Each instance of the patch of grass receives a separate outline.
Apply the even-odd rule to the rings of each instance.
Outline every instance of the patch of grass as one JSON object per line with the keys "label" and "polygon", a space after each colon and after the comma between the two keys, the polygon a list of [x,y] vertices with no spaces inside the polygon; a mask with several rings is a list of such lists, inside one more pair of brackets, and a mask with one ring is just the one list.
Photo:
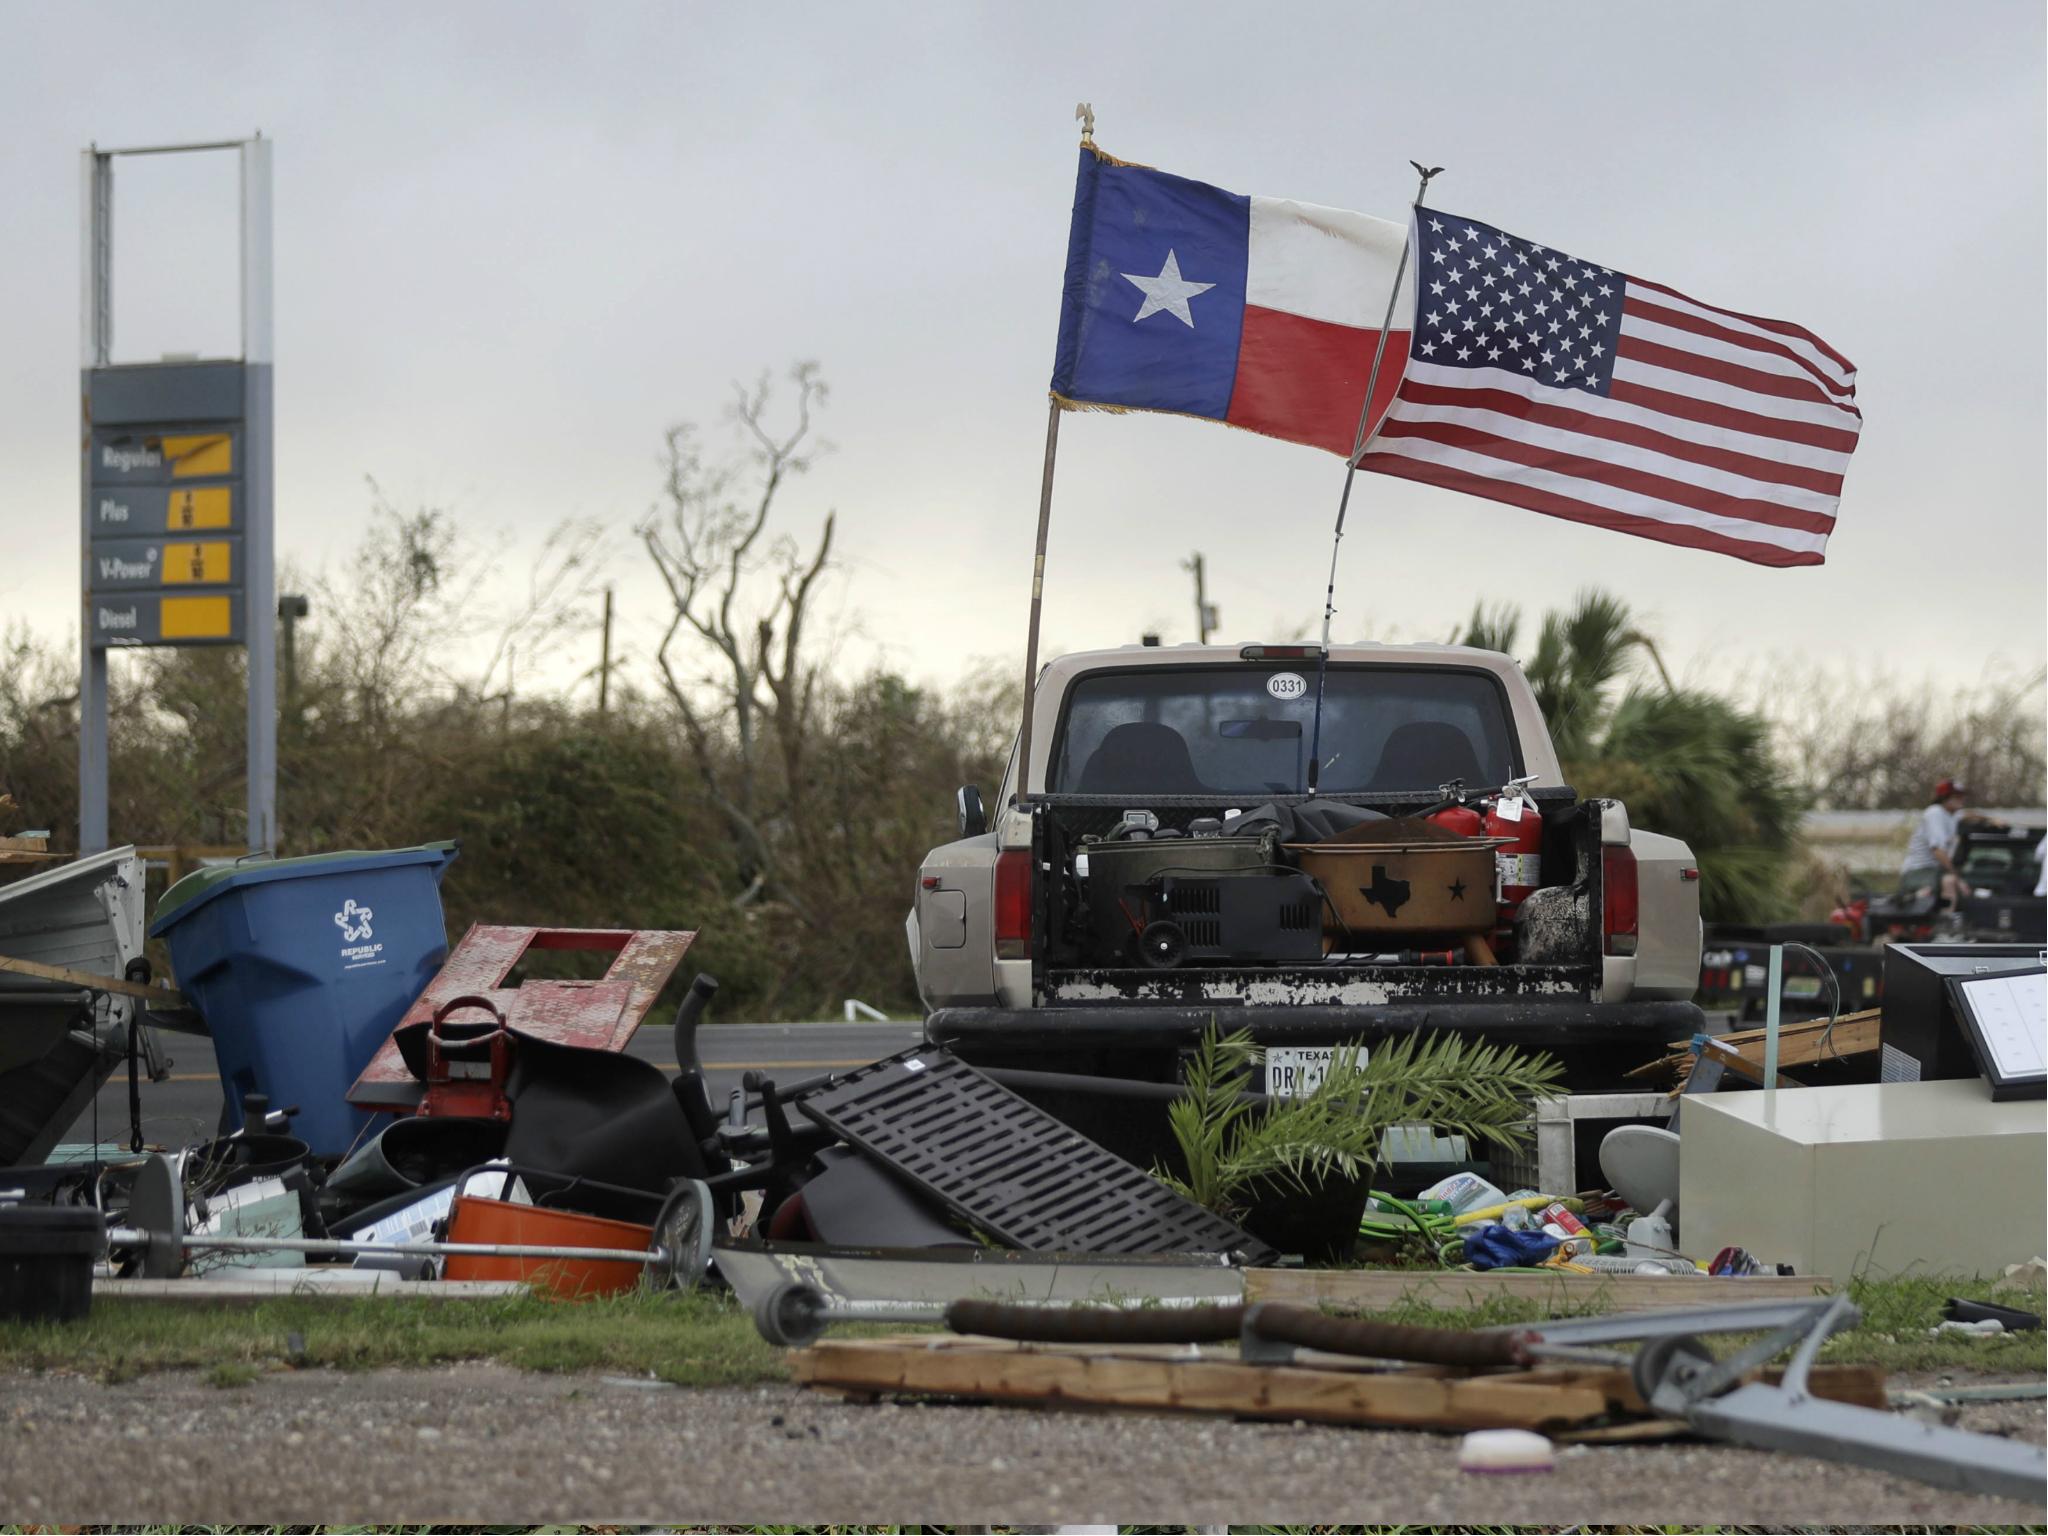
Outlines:
{"label": "patch of grass", "polygon": [[2041,1288],[2021,1289],[1999,1285],[1995,1279],[1915,1276],[1910,1275],[1875,1279],[1851,1279],[1847,1290],[1864,1315],[1859,1327],[1829,1341],[1819,1357],[1823,1360],[1881,1365],[1889,1371],[1962,1370],[2017,1378],[2038,1377],[2048,1370],[2048,1336],[2039,1331],[1975,1337],[1967,1334],[1929,1332],[1942,1320],[1942,1305],[1948,1297],[1991,1302],[2042,1315],[2048,1296]]}
{"label": "patch of grass", "polygon": [[[75,1323],[0,1323],[0,1369],[73,1371],[115,1382],[160,1369],[204,1369],[216,1386],[240,1386],[273,1364],[299,1364],[352,1370],[489,1360],[539,1372],[602,1371],[642,1373],[685,1387],[746,1384],[783,1379],[780,1352],[759,1338],[747,1314],[727,1296],[707,1294],[632,1295],[575,1303],[516,1297],[441,1302],[408,1298],[276,1298],[245,1307],[204,1307],[148,1300],[105,1299],[96,1303],[90,1316]],[[302,1350],[292,1350],[293,1334],[303,1340]]]}
{"label": "patch of grass", "polygon": [[[1888,1371],[1960,1371],[2020,1379],[2048,1372],[2048,1335],[2039,1332],[1979,1336],[1930,1332],[1942,1319],[1942,1305],[1948,1297],[1991,1302],[2041,1314],[2048,1299],[2041,1289],[2024,1290],[2000,1285],[1995,1279],[1909,1276],[1850,1280],[1848,1293],[1864,1315],[1860,1325],[1829,1340],[1818,1358],[1828,1362],[1878,1365]],[[1596,1293],[1559,1311],[1531,1299],[1495,1296],[1476,1306],[1449,1310],[1407,1299],[1374,1315],[1384,1321],[1452,1329],[1474,1329],[1540,1322],[1553,1316],[1602,1314],[1615,1310]],[[1740,1298],[1717,1286],[1712,1297],[1702,1295],[1702,1305]],[[1721,1336],[1732,1343],[1756,1336]]]}
{"label": "patch of grass", "polygon": [[[785,1379],[780,1352],[759,1338],[747,1313],[725,1294],[631,1295],[580,1303],[518,1297],[440,1302],[414,1299],[281,1297],[245,1307],[202,1307],[157,1301],[104,1299],[79,1323],[0,1323],[0,1370],[72,1371],[114,1383],[160,1369],[196,1369],[223,1390],[248,1386],[271,1368],[305,1365],[352,1370],[486,1360],[542,1372],[610,1371],[646,1375],[681,1386],[745,1385]],[[1825,1345],[1822,1360],[1879,1365],[1888,1371],[1952,1371],[2015,1378],[2038,1376],[2048,1369],[2048,1348],[2041,1333],[1981,1337],[1930,1333],[1949,1295],[2043,1311],[2044,1292],[1995,1287],[1993,1280],[1896,1277],[1850,1282],[1850,1295],[1865,1315],[1862,1324]],[[1448,1311],[1410,1300],[1377,1315],[1389,1321],[1461,1330],[1541,1321],[1552,1314],[1542,1303],[1498,1296],[1473,1307]],[[1611,1310],[1597,1293],[1574,1311],[1594,1315]],[[857,1335],[904,1330],[874,1324],[841,1332]]]}

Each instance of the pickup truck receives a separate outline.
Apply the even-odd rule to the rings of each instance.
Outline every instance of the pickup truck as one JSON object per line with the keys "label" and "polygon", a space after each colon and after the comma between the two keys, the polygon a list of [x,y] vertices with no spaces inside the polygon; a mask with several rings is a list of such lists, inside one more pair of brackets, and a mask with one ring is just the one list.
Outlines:
{"label": "pickup truck", "polygon": [[[1620,1074],[1705,1025],[1693,1002],[1701,964],[1698,867],[1684,842],[1633,827],[1621,802],[1579,798],[1565,782],[1532,687],[1509,656],[1460,646],[1361,644],[1333,647],[1327,661],[1316,796],[1304,792],[1314,727],[1315,646],[1135,645],[1066,655],[1044,666],[1033,695],[1028,792],[1020,797],[1014,749],[991,814],[974,785],[959,791],[959,837],[925,856],[906,928],[929,1039],[980,1065],[1174,1081],[1178,1062],[1210,1021],[1248,1029],[1267,1050],[1269,1086],[1278,1087],[1275,1064],[1414,1030],[1452,1031],[1551,1050],[1574,1089],[1621,1088]],[[1120,835],[1215,837],[1245,812],[1276,814],[1333,803],[1386,817],[1417,818],[1455,803],[1540,817],[1540,855],[1522,866],[1502,857],[1490,900],[1512,879],[1527,882],[1485,944],[1460,946],[1425,937],[1314,937],[1314,950],[1183,958],[1172,943],[1149,955],[1090,924],[1089,853]]]}

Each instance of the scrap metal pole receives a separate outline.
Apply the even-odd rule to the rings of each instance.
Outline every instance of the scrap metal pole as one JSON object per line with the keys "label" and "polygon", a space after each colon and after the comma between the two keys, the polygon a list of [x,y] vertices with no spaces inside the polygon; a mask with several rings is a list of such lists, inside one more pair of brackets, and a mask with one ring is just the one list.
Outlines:
{"label": "scrap metal pole", "polygon": [[[173,1235],[173,1239],[184,1251],[285,1252],[339,1257],[362,1256],[532,1258],[645,1264],[666,1262],[669,1254],[659,1246],[643,1250],[564,1245],[391,1241],[360,1239],[318,1239],[254,1236]],[[146,1247],[159,1236],[142,1229],[109,1228],[106,1239],[121,1247]]]}
{"label": "scrap metal pole", "polygon": [[1410,243],[1417,237],[1412,225],[1426,197],[1429,184],[1443,167],[1427,168],[1411,160],[1419,176],[1418,190],[1411,206],[1411,231],[1404,241],[1376,345],[1347,467],[1335,525],[1318,662],[1311,745],[1305,768],[1305,791],[1315,793],[1319,782],[1320,729],[1334,609],[1334,583],[1350,494],[1358,465],[1379,425],[1371,420],[1372,402],[1385,351],[1387,338],[1407,268]]}
{"label": "scrap metal pole", "polygon": [[1032,740],[1032,721],[1041,624],[1043,580],[1056,459],[1059,420],[1062,413],[1058,400],[1050,402],[1033,568],[1024,675],[1022,718],[1019,740],[1016,802],[1021,804],[1029,793]]}

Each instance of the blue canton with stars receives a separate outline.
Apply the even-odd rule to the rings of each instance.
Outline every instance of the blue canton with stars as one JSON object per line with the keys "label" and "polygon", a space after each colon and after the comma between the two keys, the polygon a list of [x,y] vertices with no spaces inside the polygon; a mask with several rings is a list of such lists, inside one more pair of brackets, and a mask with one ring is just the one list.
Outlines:
{"label": "blue canton with stars", "polygon": [[1411,354],[1416,360],[1446,367],[1507,369],[1552,387],[1605,395],[1610,392],[1625,289],[1623,276],[1473,220],[1426,208],[1419,213],[1417,305]]}

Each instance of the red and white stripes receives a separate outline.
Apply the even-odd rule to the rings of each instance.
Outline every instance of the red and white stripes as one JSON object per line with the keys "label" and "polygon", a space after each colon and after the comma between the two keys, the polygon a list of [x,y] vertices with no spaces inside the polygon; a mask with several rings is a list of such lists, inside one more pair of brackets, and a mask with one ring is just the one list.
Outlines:
{"label": "red and white stripes", "polygon": [[1707,306],[1656,284],[1628,277],[1609,393],[1554,388],[1508,367],[1446,367],[1411,358],[1395,402],[1361,467],[1466,492],[1550,515],[1774,566],[1821,564],[1860,427],[1853,365],[1803,327]]}

